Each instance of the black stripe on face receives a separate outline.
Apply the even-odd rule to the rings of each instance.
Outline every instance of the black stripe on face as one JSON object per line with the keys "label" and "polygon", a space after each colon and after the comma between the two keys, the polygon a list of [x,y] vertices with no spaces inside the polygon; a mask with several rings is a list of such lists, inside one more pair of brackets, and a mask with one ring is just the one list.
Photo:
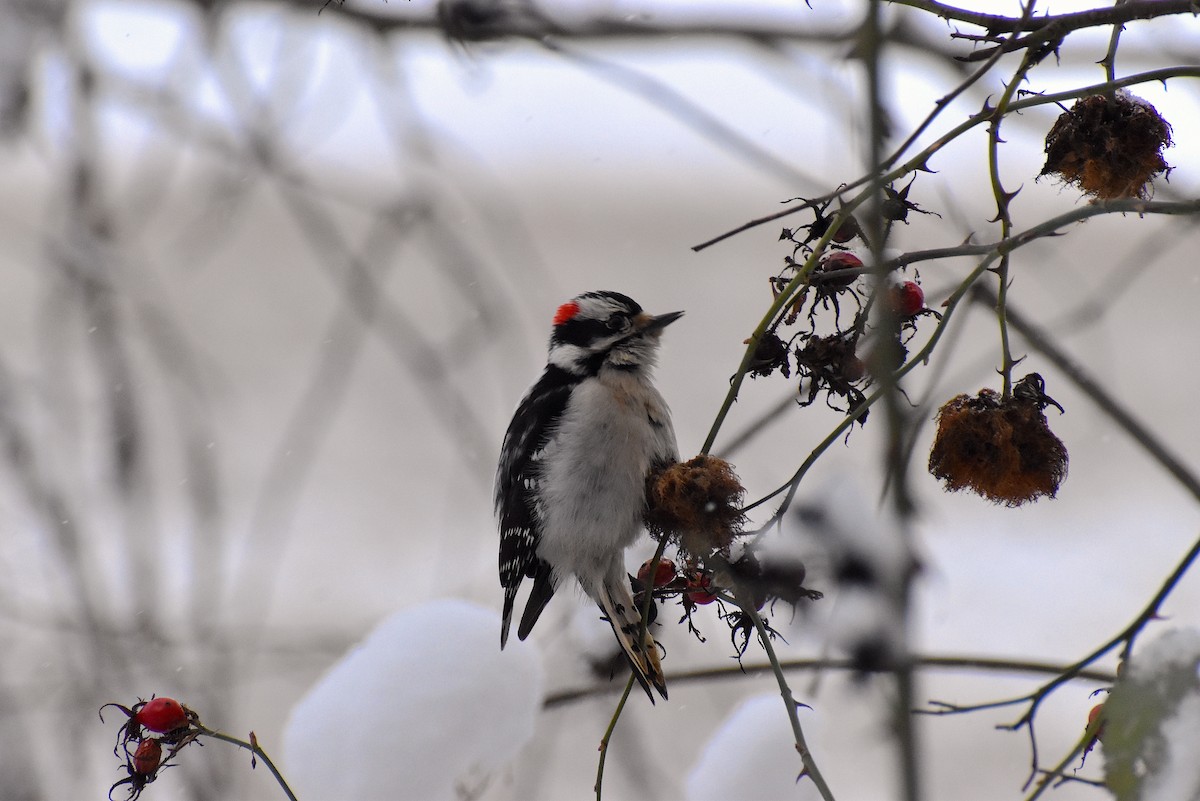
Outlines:
{"label": "black stripe on face", "polygon": [[576,315],[554,326],[551,343],[574,345],[586,349],[591,349],[595,343],[631,330],[633,318],[642,313],[641,306],[627,296],[614,292],[590,292],[579,296],[572,301],[578,308]]}
{"label": "black stripe on face", "polygon": [[553,333],[553,342],[558,343],[575,345],[587,349],[596,341],[611,336],[614,332],[608,325],[606,319],[594,319],[577,316],[555,327]]}

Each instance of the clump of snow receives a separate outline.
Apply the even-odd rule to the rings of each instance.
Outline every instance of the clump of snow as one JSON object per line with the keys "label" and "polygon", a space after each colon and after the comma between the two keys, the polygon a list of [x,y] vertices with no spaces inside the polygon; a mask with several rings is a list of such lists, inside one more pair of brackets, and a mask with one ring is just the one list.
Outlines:
{"label": "clump of snow", "polygon": [[851,476],[839,475],[824,482],[812,501],[799,507],[799,518],[827,549],[835,560],[835,570],[851,567],[853,576],[839,575],[841,581],[879,586],[883,589],[893,589],[900,586],[908,579],[916,560],[893,517],[870,499],[862,489],[859,480]]}
{"label": "clump of snow", "polygon": [[906,583],[916,569],[917,559],[894,518],[886,511],[880,511],[863,493],[857,480],[851,476],[838,476],[824,484],[813,500],[797,507],[792,518],[820,550],[838,590],[827,626],[832,642],[851,656],[857,668],[864,670],[882,669],[895,662],[904,653],[902,611],[898,603]]}
{"label": "clump of snow", "polygon": [[457,799],[456,786],[502,766],[515,756],[532,735],[543,697],[543,673],[540,655],[530,642],[511,641],[502,653],[499,646],[500,617],[495,611],[460,600],[441,599],[403,610],[382,622],[369,636],[329,670],[294,707],[284,733],[283,754],[288,778],[299,797],[329,801],[370,801],[374,799],[432,801]]}
{"label": "clump of snow", "polygon": [[[779,530],[771,530],[764,533],[754,540],[752,551],[753,555],[762,562],[792,566],[804,563],[811,553],[812,545],[803,543],[799,538],[787,534]],[[735,541],[730,548],[729,562],[736,562],[741,559],[747,548],[745,539]]]}
{"label": "clump of snow", "polygon": [[602,619],[598,610],[594,604],[580,604],[571,616],[568,631],[577,650],[585,659],[599,663],[610,660],[620,653],[620,647],[614,635],[611,625]]}
{"label": "clump of snow", "polygon": [[1105,703],[1103,745],[1106,783],[1119,801],[1171,799],[1194,799],[1200,797],[1200,722],[1200,630],[1170,630],[1133,655]]}
{"label": "clump of snow", "polygon": [[1114,96],[1119,99],[1123,99],[1131,103],[1153,110],[1155,109],[1147,100],[1131,93],[1126,87],[1122,87],[1115,90]]}
{"label": "clump of snow", "polygon": [[1147,683],[1156,683],[1169,680],[1173,677],[1190,684],[1195,681],[1197,666],[1200,662],[1200,631],[1192,629],[1172,629],[1163,633],[1151,643],[1137,653],[1123,672],[1129,679]]}
{"label": "clump of snow", "polygon": [[904,652],[903,634],[905,630],[899,607],[892,597],[873,588],[851,585],[843,586],[836,597],[827,624],[830,641],[850,657],[855,669],[867,671],[885,669],[893,665]]}
{"label": "clump of snow", "polygon": [[1165,747],[1165,760],[1161,770],[1148,776],[1144,784],[1142,797],[1148,799],[1200,799],[1200,763],[1196,760],[1200,751],[1200,693],[1193,691],[1178,704],[1173,715],[1162,723],[1161,733]]}
{"label": "clump of snow", "polygon": [[[747,699],[716,729],[687,775],[686,794],[687,801],[722,801],[756,799],[788,799],[792,801],[813,801],[821,796],[808,778],[797,779],[803,767],[795,748],[793,733],[779,694],[766,694]],[[800,714],[808,747],[813,748],[812,711],[801,709]]]}

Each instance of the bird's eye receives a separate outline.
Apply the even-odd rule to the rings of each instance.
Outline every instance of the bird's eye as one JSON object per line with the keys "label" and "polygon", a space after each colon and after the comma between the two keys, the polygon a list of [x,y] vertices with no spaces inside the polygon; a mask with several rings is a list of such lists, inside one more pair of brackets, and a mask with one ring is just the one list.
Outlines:
{"label": "bird's eye", "polygon": [[628,326],[629,322],[627,317],[619,313],[613,313],[606,321],[606,325],[609,330],[616,331],[622,330]]}

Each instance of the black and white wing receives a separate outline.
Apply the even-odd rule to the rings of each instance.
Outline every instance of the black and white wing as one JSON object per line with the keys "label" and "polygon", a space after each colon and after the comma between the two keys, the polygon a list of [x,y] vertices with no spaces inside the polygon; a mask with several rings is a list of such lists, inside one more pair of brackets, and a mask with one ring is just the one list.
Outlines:
{"label": "black and white wing", "polygon": [[521,401],[506,432],[495,484],[495,507],[500,529],[499,574],[504,593],[501,648],[506,644],[517,592],[525,577],[534,578],[534,584],[518,629],[519,639],[525,640],[555,590],[550,564],[537,557],[541,522],[536,506],[540,457],[565,408],[577,378],[551,365]]}

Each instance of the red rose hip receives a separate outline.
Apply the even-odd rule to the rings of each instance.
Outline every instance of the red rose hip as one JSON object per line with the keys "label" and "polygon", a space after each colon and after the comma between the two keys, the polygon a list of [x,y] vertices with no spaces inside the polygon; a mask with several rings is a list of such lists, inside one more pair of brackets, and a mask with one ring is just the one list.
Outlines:
{"label": "red rose hip", "polygon": [[710,579],[705,575],[697,573],[688,577],[685,590],[685,595],[690,602],[699,605],[707,605],[717,600],[717,596],[711,589]]}
{"label": "red rose hip", "polygon": [[188,721],[187,716],[181,704],[173,698],[165,697],[152,699],[144,704],[135,714],[135,720],[148,730],[159,733],[166,733],[174,731],[187,725]]}
{"label": "red rose hip", "polygon": [[[1092,725],[1098,717],[1102,716],[1104,704],[1097,704],[1089,711],[1088,718],[1088,726]],[[1095,740],[1102,741],[1102,738],[1104,726],[1103,721],[1097,728],[1094,736]]]}
{"label": "red rose hip", "polygon": [[136,773],[143,776],[149,776],[155,773],[160,765],[162,753],[161,745],[157,739],[147,739],[140,742],[132,758],[133,769]]}
{"label": "red rose hip", "polygon": [[[676,566],[672,560],[663,558],[658,563],[654,573],[653,587],[661,587],[673,581],[676,576]],[[647,586],[653,561],[655,560],[651,559],[643,563],[639,569],[637,576],[643,587]]]}
{"label": "red rose hip", "polygon": [[924,292],[918,284],[912,281],[906,281],[890,288],[889,293],[889,301],[892,311],[898,316],[905,319],[915,316],[925,308],[925,301]]}
{"label": "red rose hip", "polygon": [[819,272],[830,276],[824,283],[831,287],[843,287],[850,286],[860,276],[856,275],[837,275],[841,271],[864,267],[862,260],[852,253],[844,251],[833,251],[826,255],[819,264]]}

